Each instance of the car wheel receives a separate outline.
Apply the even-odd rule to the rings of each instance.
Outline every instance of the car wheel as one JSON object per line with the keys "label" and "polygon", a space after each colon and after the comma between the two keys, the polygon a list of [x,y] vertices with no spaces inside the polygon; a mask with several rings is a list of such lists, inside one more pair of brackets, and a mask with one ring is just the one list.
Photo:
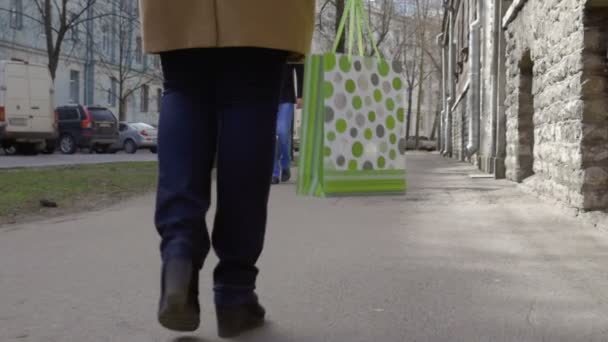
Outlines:
{"label": "car wheel", "polygon": [[124,149],[127,154],[133,154],[137,152],[137,146],[133,140],[126,140],[124,144]]}
{"label": "car wheel", "polygon": [[97,151],[95,152],[101,154],[105,154],[109,153],[110,149],[110,145],[99,145],[95,150]]}
{"label": "car wheel", "polygon": [[70,135],[65,135],[60,138],[59,145],[60,151],[64,154],[73,154],[75,153],[77,148],[76,145],[74,138]]}
{"label": "car wheel", "polygon": [[43,154],[52,154],[55,152],[56,148],[56,142],[53,140],[47,140],[45,146],[45,147],[42,151]]}
{"label": "car wheel", "polygon": [[7,145],[9,146],[5,146],[3,149],[6,155],[13,156],[17,154],[17,150],[15,146],[16,145]]}
{"label": "car wheel", "polygon": [[152,147],[151,149],[150,147],[150,152],[156,154],[157,152],[157,147]]}

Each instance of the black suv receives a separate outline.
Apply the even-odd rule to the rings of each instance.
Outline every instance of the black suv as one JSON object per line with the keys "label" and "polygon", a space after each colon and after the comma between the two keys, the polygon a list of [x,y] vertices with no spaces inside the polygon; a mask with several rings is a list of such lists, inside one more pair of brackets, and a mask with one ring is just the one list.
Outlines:
{"label": "black suv", "polygon": [[64,154],[72,154],[76,152],[78,148],[87,148],[91,152],[106,153],[110,150],[110,146],[117,142],[119,138],[118,125],[117,119],[111,111],[105,107],[93,106],[70,105],[57,108],[59,137],[58,144],[60,151]]}

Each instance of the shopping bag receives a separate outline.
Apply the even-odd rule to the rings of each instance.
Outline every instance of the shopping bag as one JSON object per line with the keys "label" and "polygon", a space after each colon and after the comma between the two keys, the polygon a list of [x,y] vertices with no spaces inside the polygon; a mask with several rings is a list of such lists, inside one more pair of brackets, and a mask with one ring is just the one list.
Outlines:
{"label": "shopping bag", "polygon": [[[304,84],[304,99],[300,143],[298,186],[298,194],[321,197],[328,196],[402,194],[406,191],[405,142],[405,118],[403,102],[403,88],[400,63],[392,63],[379,57],[363,56],[361,47],[359,55],[331,53],[309,56],[306,61]],[[358,19],[365,17],[361,0],[348,0],[342,26],[347,16]],[[350,26],[351,37],[361,25]]]}

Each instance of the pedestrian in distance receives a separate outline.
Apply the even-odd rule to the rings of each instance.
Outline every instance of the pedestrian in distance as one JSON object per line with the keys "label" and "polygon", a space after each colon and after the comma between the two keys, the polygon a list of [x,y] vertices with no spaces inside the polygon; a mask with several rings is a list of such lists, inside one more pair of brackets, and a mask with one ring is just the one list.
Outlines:
{"label": "pedestrian in distance", "polygon": [[291,148],[292,128],[295,109],[300,109],[302,105],[302,98],[304,71],[304,65],[288,63],[285,66],[281,83],[281,93],[277,116],[277,145],[275,156],[272,183],[277,184],[289,181],[291,177]]}
{"label": "pedestrian in distance", "polygon": [[[158,321],[166,328],[178,331],[195,331],[199,325],[198,278],[207,255],[212,247],[220,260],[214,271],[214,296],[219,336],[232,337],[263,324],[266,312],[259,302],[255,289],[258,272],[256,264],[263,247],[276,137],[276,114],[279,104],[281,77],[287,61],[300,59],[310,50],[314,21],[315,0],[182,0],[178,1],[140,0],[145,52],[160,54],[164,81],[158,141],[159,175],[155,222],[161,241],[162,270]],[[217,206],[212,233],[208,234],[205,216],[211,204],[211,174],[213,161],[217,160]]]}

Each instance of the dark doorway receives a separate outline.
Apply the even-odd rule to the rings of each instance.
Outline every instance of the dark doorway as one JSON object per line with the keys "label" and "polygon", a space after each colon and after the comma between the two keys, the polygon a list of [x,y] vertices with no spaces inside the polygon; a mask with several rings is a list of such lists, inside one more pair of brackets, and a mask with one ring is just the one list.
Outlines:
{"label": "dark doorway", "polygon": [[533,168],[534,164],[534,106],[533,83],[533,74],[534,66],[531,58],[530,51],[526,51],[523,56],[519,66],[520,70],[518,109],[518,143],[517,158],[518,168],[517,181],[520,182],[534,174]]}

